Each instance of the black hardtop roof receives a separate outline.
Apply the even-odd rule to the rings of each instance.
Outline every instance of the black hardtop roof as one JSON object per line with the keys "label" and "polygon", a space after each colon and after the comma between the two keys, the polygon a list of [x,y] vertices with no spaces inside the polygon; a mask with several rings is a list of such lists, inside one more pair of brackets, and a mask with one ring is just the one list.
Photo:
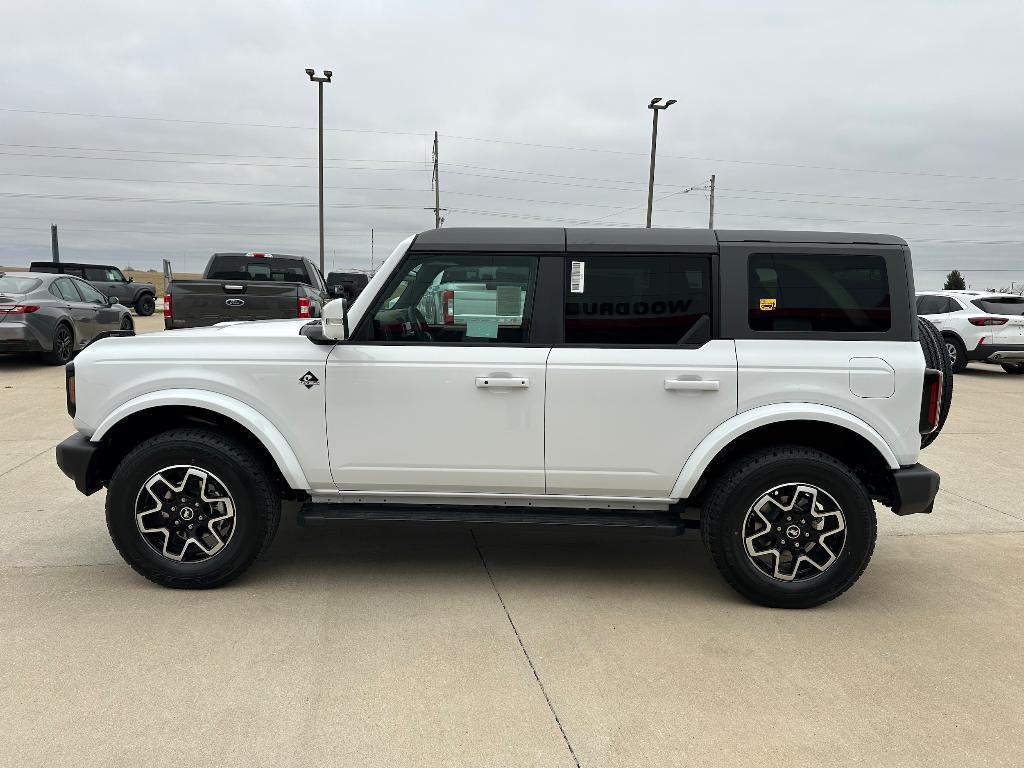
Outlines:
{"label": "black hardtop roof", "polygon": [[105,269],[116,269],[121,270],[122,268],[112,264],[103,264],[79,262],[71,262],[63,261],[59,262],[47,261],[34,261],[30,263],[30,269],[41,268],[50,269],[56,267],[63,267],[82,268],[87,267]]}
{"label": "black hardtop roof", "polygon": [[457,251],[531,251],[598,252],[603,251],[649,253],[656,252],[680,252],[703,253],[716,252],[720,243],[738,243],[742,242],[907,245],[904,239],[895,236],[883,234],[763,230],[726,230],[663,228],[564,228],[467,227],[434,229],[422,232],[416,236],[409,250],[416,251],[452,250]]}

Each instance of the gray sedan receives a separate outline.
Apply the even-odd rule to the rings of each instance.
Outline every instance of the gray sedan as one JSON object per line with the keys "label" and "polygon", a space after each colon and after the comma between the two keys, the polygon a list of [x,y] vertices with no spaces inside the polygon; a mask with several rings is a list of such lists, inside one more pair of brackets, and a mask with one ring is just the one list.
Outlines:
{"label": "gray sedan", "polygon": [[130,311],[112,298],[108,301],[99,291],[83,280],[67,275],[24,272],[16,273],[0,273],[0,352],[39,352],[46,363],[57,365],[69,362],[76,352],[106,331],[135,330]]}

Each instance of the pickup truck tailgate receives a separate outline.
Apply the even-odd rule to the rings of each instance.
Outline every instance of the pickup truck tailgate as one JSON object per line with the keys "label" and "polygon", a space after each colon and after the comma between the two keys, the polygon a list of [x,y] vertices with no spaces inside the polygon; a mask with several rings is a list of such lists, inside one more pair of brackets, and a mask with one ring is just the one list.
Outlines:
{"label": "pickup truck tailgate", "polygon": [[212,325],[218,322],[292,318],[298,316],[298,285],[294,283],[247,281],[222,281],[198,280],[198,281],[172,281],[173,314],[176,327],[190,327]]}

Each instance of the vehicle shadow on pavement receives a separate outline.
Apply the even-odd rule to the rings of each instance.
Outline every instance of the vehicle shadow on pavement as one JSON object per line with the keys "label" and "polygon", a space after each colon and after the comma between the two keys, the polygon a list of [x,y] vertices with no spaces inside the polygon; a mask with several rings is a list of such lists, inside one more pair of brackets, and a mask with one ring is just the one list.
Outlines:
{"label": "vehicle shadow on pavement", "polygon": [[24,371],[41,369],[45,369],[49,367],[43,363],[38,354],[24,353],[5,353],[0,355],[0,370],[7,371]]}
{"label": "vehicle shadow on pavement", "polygon": [[256,581],[311,579],[321,584],[326,580],[378,576],[392,572],[405,574],[419,571],[433,578],[478,576],[487,579],[481,556],[497,582],[508,576],[546,582],[555,590],[620,583],[636,587],[697,591],[717,599],[740,600],[725,584],[704,551],[698,532],[688,530],[684,536],[669,536],[634,530],[535,525],[475,525],[380,522],[338,523],[316,528],[300,528],[286,512],[278,536],[267,553],[244,579],[249,585]]}

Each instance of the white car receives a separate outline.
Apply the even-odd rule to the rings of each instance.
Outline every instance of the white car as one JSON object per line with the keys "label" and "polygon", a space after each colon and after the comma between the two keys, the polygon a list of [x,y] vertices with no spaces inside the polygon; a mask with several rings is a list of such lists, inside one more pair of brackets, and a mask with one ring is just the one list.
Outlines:
{"label": "white car", "polygon": [[[169,587],[200,588],[225,584],[248,568],[275,535],[283,498],[300,501],[299,522],[308,525],[355,519],[637,526],[677,532],[698,527],[713,561],[738,592],[767,606],[808,607],[831,600],[855,583],[871,558],[876,535],[874,499],[902,515],[931,511],[940,478],[917,460],[923,442],[933,440],[948,405],[948,364],[933,328],[916,317],[908,247],[896,236],[837,233],[624,229],[452,229],[429,230],[400,244],[353,304],[327,303],[322,320],[243,322],[98,341],[67,368],[68,407],[78,433],[58,446],[57,463],[86,495],[106,487],[106,524],[120,553],[141,575]],[[425,318],[419,302],[440,273],[458,267],[521,275],[525,293],[479,303],[465,323]]]}
{"label": "white car", "polygon": [[991,292],[950,290],[917,292],[917,313],[932,323],[941,332],[954,372],[963,371],[971,361],[999,364],[1010,374],[1024,374],[1024,296]]}

